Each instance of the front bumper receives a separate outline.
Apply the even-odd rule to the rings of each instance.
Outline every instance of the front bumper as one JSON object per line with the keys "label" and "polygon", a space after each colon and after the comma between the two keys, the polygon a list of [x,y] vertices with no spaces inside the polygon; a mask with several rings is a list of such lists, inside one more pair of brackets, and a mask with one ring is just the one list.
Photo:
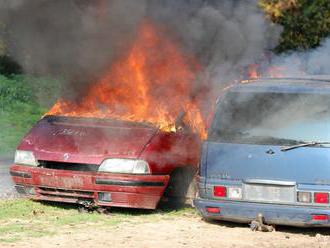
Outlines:
{"label": "front bumper", "polygon": [[[330,217],[330,208],[321,207],[300,206],[260,203],[240,202],[230,201],[226,201],[203,199],[199,198],[194,200],[194,204],[204,218],[208,219],[223,220],[244,223],[248,223],[256,219],[257,214],[263,214],[266,223],[271,224],[285,225],[306,227],[311,226],[330,227],[330,220],[313,220],[312,215],[326,215]],[[213,207],[220,208],[220,213],[210,213],[205,210],[209,207]]]}
{"label": "front bumper", "polygon": [[[10,171],[14,182],[19,193],[25,193],[31,198],[39,200],[76,203],[91,202],[98,206],[108,206],[153,209],[156,208],[167,186],[169,179],[169,175],[135,175],[115,174],[95,172],[85,172],[77,171],[57,170],[17,165],[12,165]],[[103,193],[110,193],[105,201],[100,197]]]}

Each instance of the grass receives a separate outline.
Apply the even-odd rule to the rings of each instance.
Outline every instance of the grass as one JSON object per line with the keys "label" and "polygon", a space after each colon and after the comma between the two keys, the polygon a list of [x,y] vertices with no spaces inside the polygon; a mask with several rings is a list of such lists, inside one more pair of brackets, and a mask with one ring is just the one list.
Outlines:
{"label": "grass", "polygon": [[12,154],[20,141],[28,131],[40,118],[46,111],[47,109],[36,106],[32,106],[28,104],[20,103],[22,104],[16,104],[15,109],[8,111],[0,111],[0,156],[7,154]]}
{"label": "grass", "polygon": [[113,209],[110,215],[100,214],[96,212],[90,213],[78,213],[76,205],[42,203],[26,199],[17,199],[13,200],[0,200],[0,242],[10,243],[19,241],[29,237],[39,237],[55,235],[70,230],[79,231],[79,229],[91,226],[96,228],[105,227],[113,227],[125,222],[141,223],[146,221],[155,222],[161,219],[169,219],[186,216],[196,216],[195,210],[191,208],[175,209],[165,208],[155,211],[131,209]]}
{"label": "grass", "polygon": [[0,74],[0,156],[8,155],[12,156],[16,147],[27,132],[42,116],[56,100],[59,95],[61,82],[57,80],[46,78],[36,78],[28,76],[16,76],[6,77]]}
{"label": "grass", "polygon": [[[154,211],[126,209],[113,209],[110,217],[106,215],[102,215],[95,212],[90,214],[86,213],[78,213],[76,206],[60,204],[47,204],[25,199],[17,199],[15,200],[0,200],[0,247],[2,242],[16,242],[24,239],[28,237],[39,237],[53,235],[72,229],[75,231],[90,225],[97,227],[112,227],[124,222],[128,222],[141,223],[147,221],[157,221],[161,219],[176,218],[180,216],[195,215],[195,210],[191,209],[184,209],[176,210],[169,208],[164,208]],[[60,82],[50,79],[21,76],[6,77],[0,75],[0,157],[4,155],[13,155],[15,148],[23,137],[28,131],[57,99],[59,95],[60,87]]]}

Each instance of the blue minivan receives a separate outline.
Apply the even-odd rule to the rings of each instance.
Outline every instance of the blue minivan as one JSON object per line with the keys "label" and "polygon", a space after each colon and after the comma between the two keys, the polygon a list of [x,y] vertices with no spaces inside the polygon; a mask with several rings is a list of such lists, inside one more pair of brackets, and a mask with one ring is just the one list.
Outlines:
{"label": "blue minivan", "polygon": [[255,220],[258,216],[262,216],[265,223],[298,226],[330,226],[330,204],[329,200],[330,186],[330,77],[312,77],[310,78],[286,78],[254,80],[239,84],[231,88],[218,100],[214,118],[207,139],[203,144],[202,156],[198,180],[198,195],[194,202],[195,205],[205,219],[215,219],[247,223]]}

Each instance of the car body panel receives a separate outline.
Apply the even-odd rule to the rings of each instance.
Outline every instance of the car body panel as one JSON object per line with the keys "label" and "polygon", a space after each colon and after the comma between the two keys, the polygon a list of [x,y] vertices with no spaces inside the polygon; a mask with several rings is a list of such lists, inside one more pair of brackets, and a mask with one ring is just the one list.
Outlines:
{"label": "car body panel", "polygon": [[[24,150],[33,151],[38,160],[55,161],[64,161],[76,163],[84,163],[99,164],[105,159],[110,157],[127,158],[138,158],[144,148],[152,138],[159,130],[150,126],[129,125],[130,123],[101,120],[97,120],[77,118],[63,118],[47,117],[39,121],[26,137],[22,141],[17,149]],[[65,154],[70,156],[64,158]]]}
{"label": "car body panel", "polygon": [[[307,208],[303,206],[258,203],[230,201],[208,200],[197,198],[194,202],[195,206],[199,209],[204,218],[209,219],[222,220],[243,223],[249,223],[257,218],[255,217],[261,213],[264,219],[267,224],[274,224],[304,227],[330,227],[330,220],[313,220],[312,215],[323,215],[330,216],[330,209],[314,207]],[[206,207],[216,207],[220,209],[220,214],[213,214],[206,211]]]}
{"label": "car body panel", "polygon": [[[249,222],[256,219],[258,214],[262,214],[266,223],[301,226],[330,226],[330,203],[317,203],[315,199],[317,193],[330,194],[330,149],[329,145],[299,147],[295,149],[283,150],[289,144],[274,144],[270,141],[250,140],[244,137],[255,137],[254,127],[250,127],[246,130],[239,128],[244,127],[245,123],[241,123],[232,129],[237,128],[237,139],[230,140],[231,135],[221,139],[221,135],[211,137],[212,127],[209,133],[209,139],[203,142],[201,161],[197,183],[199,197],[193,202],[204,218],[243,222]],[[321,96],[330,99],[330,81],[302,79],[263,79],[244,84],[240,84],[229,89],[228,93],[267,94],[271,93],[287,95],[288,99],[295,94],[299,94],[303,97],[313,93],[313,97]],[[281,142],[288,142],[301,134],[304,127],[314,130],[311,134],[306,132],[306,137],[313,137],[317,140],[325,141],[329,139],[328,134],[321,134],[322,125],[318,126],[317,121],[327,121],[323,119],[315,119],[298,123],[276,126],[271,130],[271,134],[275,136],[279,133],[284,136]],[[226,197],[216,196],[214,192],[217,186],[226,187]],[[307,192],[312,200],[304,202],[297,199],[300,192]],[[234,200],[228,192],[233,189],[242,194]],[[221,117],[217,112],[213,125],[221,125]],[[218,109],[223,107],[222,102],[226,101],[224,96],[218,99]],[[212,213],[207,211],[207,207],[214,208],[219,208],[219,213]],[[314,220],[312,215],[324,215],[325,220]],[[270,117],[276,112],[268,111]],[[242,103],[247,104],[246,99],[242,98]],[[252,113],[258,113],[258,107]],[[263,138],[268,134],[266,129]]]}
{"label": "car body panel", "polygon": [[169,174],[175,169],[183,166],[192,165],[197,168],[199,163],[200,157],[200,149],[201,145],[199,135],[188,132],[180,131],[175,133],[167,132],[159,132],[150,142],[145,148],[145,149],[139,158],[143,159],[148,161],[154,174]]}
{"label": "car body panel", "polygon": [[[159,175],[155,176],[149,175],[133,175],[102,173],[97,173],[47,169],[35,167],[31,167],[19,165],[12,165],[11,172],[16,185],[34,188],[35,194],[29,194],[27,191],[27,195],[34,199],[39,200],[56,201],[77,203],[84,200],[88,201],[93,200],[97,206],[112,206],[154,209],[162,196],[169,180],[169,175]],[[98,199],[98,192],[110,192],[112,200],[109,202],[103,202]]]}
{"label": "car body panel", "polygon": [[[118,121],[46,116],[36,124],[19,145],[18,150],[32,151],[40,164],[44,162],[55,164],[53,168],[44,168],[15,164],[11,166],[11,175],[19,190],[34,199],[78,203],[83,199],[100,206],[112,206],[155,209],[168,185],[171,173],[176,169],[190,165],[197,169],[199,159],[200,139],[198,135],[188,131],[164,132],[152,126],[140,123],[134,123]],[[140,159],[147,161],[150,168],[150,174],[143,175],[135,174],[124,174],[97,172],[98,168],[104,160],[109,158]],[[101,192],[111,193],[111,202],[100,202],[97,195]],[[94,171],[85,171],[78,169],[72,169],[74,164],[78,168],[88,166],[95,167]],[[34,194],[28,194],[32,186]],[[87,197],[85,191],[92,196]],[[58,163],[61,167],[57,168]]]}
{"label": "car body panel", "polygon": [[330,148],[310,147],[304,147],[288,151],[281,151],[281,146],[263,145],[241,144],[220,143],[208,142],[207,147],[207,155],[206,177],[235,180],[248,179],[260,179],[276,180],[293,181],[299,184],[311,183],[316,184],[330,184]]}

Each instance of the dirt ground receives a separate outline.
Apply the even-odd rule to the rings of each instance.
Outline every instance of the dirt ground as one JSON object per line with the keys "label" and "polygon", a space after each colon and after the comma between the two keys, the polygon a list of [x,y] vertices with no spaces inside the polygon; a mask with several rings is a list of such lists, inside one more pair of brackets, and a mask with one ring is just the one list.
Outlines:
{"label": "dirt ground", "polygon": [[63,230],[59,235],[39,238],[29,238],[18,243],[0,244],[0,247],[4,248],[13,247],[18,248],[29,247],[34,248],[77,247],[82,248],[115,247],[124,248],[135,247],[140,248],[158,247],[162,248],[193,247],[205,248],[220,247],[297,247],[316,248],[330,247],[330,232],[326,229],[306,229],[282,227],[275,232],[269,233],[253,232],[245,225],[226,223],[206,223],[198,216],[192,216],[173,218],[166,218],[166,216],[158,221],[136,222],[121,223],[117,226],[96,228],[91,226],[77,230],[70,228]]}
{"label": "dirt ground", "polygon": [[15,190],[14,187],[14,185],[12,181],[10,176],[9,169],[10,166],[13,161],[13,158],[6,158],[0,157],[0,199],[4,199],[4,198],[8,199],[9,198],[13,198],[18,197],[18,195]]}
{"label": "dirt ground", "polygon": [[[330,229],[310,229],[287,227],[276,227],[276,231],[271,233],[252,232],[246,224],[237,224],[222,222],[218,222],[208,223],[202,220],[200,216],[196,215],[179,216],[174,218],[164,215],[159,219],[155,220],[151,218],[135,217],[131,221],[112,226],[98,226],[88,225],[77,228],[76,226],[67,226],[52,236],[44,236],[36,238],[28,238],[18,242],[12,243],[0,243],[0,248],[24,248],[28,247],[35,248],[56,248],[60,247],[67,248],[77,247],[82,248],[102,248],[109,247],[128,248],[132,247],[137,248],[142,248],[157,247],[161,248],[194,247],[204,248],[221,247],[266,247],[290,247],[321,248],[330,247]],[[0,175],[3,188],[3,192],[0,191],[0,196],[11,194],[13,190],[8,171],[8,166],[5,167],[1,166]],[[107,216],[104,218],[112,218]]]}

